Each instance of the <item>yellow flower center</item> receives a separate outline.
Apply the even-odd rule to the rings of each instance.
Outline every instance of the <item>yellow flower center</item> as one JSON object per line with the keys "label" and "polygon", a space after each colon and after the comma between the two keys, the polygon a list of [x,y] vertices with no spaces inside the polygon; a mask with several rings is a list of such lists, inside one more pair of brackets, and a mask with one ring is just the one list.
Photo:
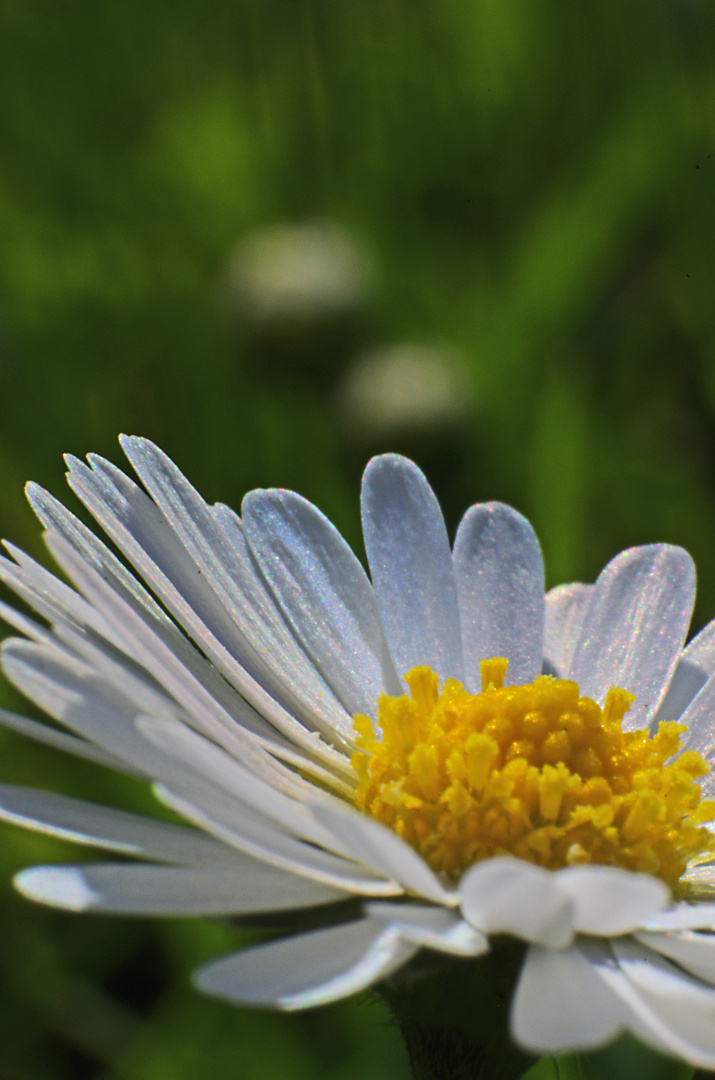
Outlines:
{"label": "yellow flower center", "polygon": [[626,689],[610,688],[603,707],[580,693],[576,682],[541,675],[528,685],[503,687],[508,660],[494,657],[481,663],[482,692],[472,696],[454,679],[446,680],[440,694],[438,677],[429,667],[416,667],[405,676],[411,695],[379,698],[377,724],[383,731],[379,739],[370,718],[359,714],[354,720],[358,747],[351,760],[360,780],[355,798],[357,807],[392,828],[421,854],[435,871],[456,878],[473,862],[507,853],[551,869],[586,863],[613,865],[658,876],[675,888],[690,859],[715,851],[715,839],[702,823],[715,819],[715,801],[703,801],[697,779],[710,771],[700,754],[688,750],[666,765],[679,748],[679,737],[687,728],[676,722],[661,722],[656,736],[645,730],[623,732],[622,719],[635,699]]}

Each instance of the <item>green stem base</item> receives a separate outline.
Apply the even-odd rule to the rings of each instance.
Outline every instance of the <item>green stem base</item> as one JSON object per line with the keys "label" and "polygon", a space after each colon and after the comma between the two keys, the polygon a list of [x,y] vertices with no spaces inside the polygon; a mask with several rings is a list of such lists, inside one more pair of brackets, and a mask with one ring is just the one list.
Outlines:
{"label": "green stem base", "polygon": [[406,1043],[414,1080],[517,1080],[537,1060],[513,1045],[508,1032],[509,1004],[523,954],[523,946],[506,941],[488,954],[474,960],[456,961],[447,967],[440,960],[439,967],[409,966],[379,988],[392,1011]]}

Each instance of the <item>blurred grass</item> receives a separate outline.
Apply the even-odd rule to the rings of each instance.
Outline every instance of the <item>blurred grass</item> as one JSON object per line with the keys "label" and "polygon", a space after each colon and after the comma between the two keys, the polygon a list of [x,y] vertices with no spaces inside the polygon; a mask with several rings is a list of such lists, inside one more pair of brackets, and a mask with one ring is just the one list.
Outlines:
{"label": "blurred grass", "polygon": [[[36,553],[41,549],[21,488],[29,476],[62,493],[61,452],[100,451],[118,462],[117,431],[147,434],[164,447],[208,498],[238,506],[244,490],[261,484],[295,487],[320,505],[360,550],[357,487],[366,456],[389,448],[410,453],[428,470],[453,529],[467,504],[483,498],[510,501],[531,517],[544,544],[549,582],[593,578],[616,550],[657,539],[686,545],[699,565],[698,626],[715,615],[715,310],[712,302],[715,211],[715,11],[706,0],[525,5],[512,0],[345,0],[213,0],[200,6],[183,1],[0,0],[0,523],[2,533]],[[74,858],[71,848],[3,828],[0,1010],[1,1080],[187,1080],[207,1076],[401,1080],[407,1069],[396,1035],[378,1006],[339,1005],[305,1017],[243,1013],[197,997],[187,985],[191,966],[235,939],[226,929],[187,921],[162,924],[74,917],[34,908],[10,893],[10,872],[35,860]],[[325,219],[350,229],[373,263],[372,281],[345,311],[267,323],[252,318],[226,283],[235,248],[263,227]],[[466,389],[452,420],[379,431],[346,422],[338,404],[346,373],[359,353],[403,342],[424,342],[458,358]],[[3,735],[3,777],[142,809],[150,803],[138,786]],[[583,1065],[583,1076],[677,1077],[679,1070],[628,1043]]]}

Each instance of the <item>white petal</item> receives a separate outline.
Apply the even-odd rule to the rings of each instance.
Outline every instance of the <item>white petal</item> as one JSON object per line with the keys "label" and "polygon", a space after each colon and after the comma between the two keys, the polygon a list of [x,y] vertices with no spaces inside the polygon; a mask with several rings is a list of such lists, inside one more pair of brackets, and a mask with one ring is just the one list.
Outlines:
{"label": "white petal", "polygon": [[402,883],[409,891],[440,904],[452,906],[459,902],[456,894],[446,889],[423,859],[395,833],[378,822],[347,807],[340,806],[337,801],[332,804],[322,803],[313,805],[313,813],[345,846],[352,854],[374,870]]}
{"label": "white petal", "polygon": [[[91,456],[91,469],[78,460],[68,456],[68,484],[131,562],[172,614],[231,684],[272,725],[299,746],[329,761],[340,756],[323,744],[313,741],[313,734],[291,716],[237,661],[219,637],[229,631],[230,620],[215,593],[211,590],[153,502],[119,470],[103,459]],[[184,663],[180,645],[172,640],[171,647]]]}
{"label": "white petal", "polygon": [[647,919],[665,907],[669,903],[670,893],[664,883],[650,875],[634,873],[614,867],[590,865],[577,867],[569,867],[559,871],[554,875],[560,888],[568,894],[574,905],[574,926],[579,932],[601,936],[621,935],[637,928]]}
{"label": "white petal", "polygon": [[0,783],[0,819],[73,842],[107,849],[129,855],[182,863],[229,861],[235,856],[231,850],[193,829],[49,792]]}
{"label": "white petal", "polygon": [[624,726],[630,729],[643,727],[657,708],[668,686],[689,626],[695,596],[695,571],[690,556],[682,549],[666,545],[652,545],[621,552],[602,572],[595,585],[572,663],[572,678],[578,682],[582,694],[602,703],[610,686],[620,686],[636,695],[637,700],[626,715]]}
{"label": "white petal", "polygon": [[110,582],[118,592],[129,594],[154,619],[168,626],[174,626],[158,604],[116,557],[82,522],[49,493],[36,484],[31,483],[26,486],[25,492],[31,507],[46,530],[54,532],[59,535]]}
{"label": "white petal", "polygon": [[[680,1001],[709,1008],[715,1020],[715,988],[705,986],[699,981],[684,973],[662,956],[654,953],[642,945],[631,936],[626,937],[613,939],[611,945],[621,970],[625,972],[632,983],[655,997],[661,997],[672,1002]],[[715,1041],[715,1024],[713,1030],[713,1038]]]}
{"label": "white petal", "polygon": [[400,894],[405,890],[393,880],[374,874],[367,868],[297,839],[282,831],[237,799],[231,799],[206,784],[184,779],[173,781],[171,788],[159,783],[153,790],[159,799],[182,816],[236,849],[271,865],[349,893],[368,896],[391,896]]}
{"label": "white petal", "polygon": [[72,867],[54,867],[48,866],[31,868],[16,874],[12,882],[18,890],[29,899],[55,907],[73,911],[82,911],[90,909],[98,898],[97,894],[87,885],[80,871]]}
{"label": "white petal", "polygon": [[715,619],[702,629],[688,644],[683,653],[684,659],[698,666],[709,676],[715,674]]}
{"label": "white petal", "polygon": [[238,869],[223,867],[185,867],[113,864],[88,864],[81,866],[41,866],[22,871],[13,879],[19,891],[32,900],[72,910],[88,910],[141,915],[232,915],[280,911],[314,906],[345,899],[345,893],[288,873],[254,860],[246,860]]}
{"label": "white petal", "polygon": [[315,844],[331,846],[332,838],[329,831],[319,825],[308,807],[289,797],[246,768],[213,743],[185,726],[176,722],[142,717],[137,723],[140,731],[155,745],[184,765],[189,775],[195,772],[277,824],[283,829]]}
{"label": "white petal", "polygon": [[571,662],[593,587],[579,583],[558,586],[550,590],[545,596],[545,620],[544,659],[551,671],[560,677],[568,678]]}
{"label": "white petal", "polygon": [[18,639],[8,639],[2,645],[2,669],[7,678],[27,697],[51,716],[85,738],[98,744],[143,776],[151,775],[152,767],[159,764],[159,757],[133,727],[137,709],[86,665],[63,654],[57,650]]}
{"label": "white petal", "polygon": [[[284,736],[273,730],[257,712],[233,691],[214,669],[185,642],[191,652],[183,655],[134,608],[118,595],[91,566],[81,561],[61,539],[47,534],[48,545],[87,595],[114,622],[129,657],[139,657],[152,679],[137,678],[137,663],[114,658],[92,640],[77,636],[70,628],[58,627],[56,632],[118,691],[131,697],[138,710],[155,715],[169,715],[178,710],[217,741],[258,771],[280,775],[294,787],[309,786],[297,773],[278,766],[266,751],[331,784],[334,778],[320,765],[296,750]],[[330,749],[329,761],[336,759],[351,781],[355,778],[345,758]],[[300,728],[310,752],[318,749],[313,741],[320,738]],[[334,777],[337,788],[344,787],[344,782]],[[167,693],[156,693],[162,687]]]}
{"label": "white petal", "polygon": [[701,778],[699,782],[703,796],[710,798],[715,797],[715,768],[713,764],[715,760],[715,676],[711,676],[691,701],[687,708],[678,718],[679,722],[686,725],[687,730],[681,737],[682,748],[700,753],[711,766],[709,774]]}
{"label": "white petal", "polygon": [[454,565],[463,637],[466,685],[473,693],[481,690],[480,661],[500,655],[510,660],[505,683],[512,685],[530,682],[541,672],[543,656],[544,614],[544,587],[543,564],[538,541],[530,524],[521,514],[499,502],[472,506],[460,523],[454,544]]}
{"label": "white petal", "polygon": [[684,654],[677,662],[674,672],[666,693],[662,700],[650,724],[652,731],[657,731],[658,724],[663,720],[679,720],[699,692],[704,686],[708,680],[708,676],[702,668],[686,659]]}
{"label": "white petal", "polygon": [[[129,692],[144,711],[163,711],[168,701],[157,696],[158,685],[143,676],[137,661],[155,659],[156,652],[169,657],[169,666],[180,672],[180,700],[184,701],[197,679],[220,701],[232,707],[234,720],[239,713],[243,726],[281,754],[288,745],[271,726],[230,689],[226,682],[177,630],[164,615],[157,617],[150,603],[143,603],[134,596],[140,586],[128,589],[123,580],[116,580],[111,566],[96,570],[94,558],[89,561],[59,534],[46,533],[48,546],[68,574],[85,587],[95,606],[45,571],[17,549],[11,549],[21,564],[12,577],[3,559],[0,572],[10,586],[54,624],[56,636],[110,681],[114,680],[122,691]],[[53,640],[50,634],[22,624],[20,617],[10,613],[11,622],[38,640]],[[148,648],[146,642],[158,642],[155,648]],[[336,759],[344,764],[344,759],[331,751]],[[318,749],[308,741],[309,751]],[[117,648],[128,658],[117,656]],[[299,728],[307,739],[313,738]],[[143,640],[137,643],[137,631]],[[159,673],[165,674],[160,664]]]}
{"label": "white petal", "polygon": [[667,1044],[671,1051],[693,1064],[711,1067],[715,1064],[715,990],[685,974],[661,956],[646,949],[632,938],[614,939],[612,945],[619,967],[636,991],[643,1006],[643,1019],[649,1014],[660,1038]]}
{"label": "white petal", "polygon": [[[235,693],[226,694],[227,687],[224,681],[217,678],[210,665],[192,649],[181,651],[156,625],[152,626],[139,611],[117,593],[92,566],[85,562],[59,537],[49,533],[46,537],[48,546],[56,558],[93,605],[110,619],[129,656],[141,659],[142,665],[171,698],[189,712],[195,722],[217,739],[241,734],[245,743],[256,737],[266,746],[271,746],[270,727],[255,710],[248,708]],[[146,712],[155,713],[162,710],[161,702],[145,698],[143,707]],[[121,680],[130,679],[131,671],[118,671],[115,664],[114,670]],[[96,669],[100,658],[95,654],[91,662]],[[103,674],[110,676],[108,665],[105,661]],[[236,718],[242,723],[237,729]]]}
{"label": "white petal", "polygon": [[630,1031],[643,1041],[662,1053],[682,1055],[683,1046],[673,1049],[669,1035],[659,1017],[655,1014],[640,991],[631,983],[620,969],[610,944],[595,938],[581,937],[576,940],[574,947],[580,951],[591,965],[593,970],[608,991],[617,998],[620,1020],[620,1028]]}
{"label": "white petal", "polygon": [[226,514],[215,514],[167,456],[147,439],[123,436],[119,438],[123,449],[145,486],[230,618],[230,625],[222,630],[220,638],[243,667],[291,712],[314,725],[317,716],[344,731],[351,730],[350,719],[293,636],[252,563],[238,519],[229,534]]}
{"label": "white petal", "polygon": [[511,1031],[516,1043],[536,1054],[563,1053],[600,1046],[614,1038],[623,1025],[621,1002],[608,989],[581,951],[574,946],[561,950],[549,950],[531,946],[528,951],[520,974],[511,1009]]}
{"label": "white petal", "polygon": [[133,775],[143,775],[143,773],[138,773],[129,765],[109,752],[82,739],[67,734],[47,725],[4,710],[0,710],[0,726],[59,750],[101,765]]}
{"label": "white petal", "polygon": [[393,453],[372,459],[364,472],[361,503],[364,539],[372,579],[383,624],[398,673],[403,675],[417,665],[428,665],[443,678],[452,677],[464,682],[461,633],[451,552],[446,528],[439,504],[423,473],[410,461]]}
{"label": "white petal", "polygon": [[419,947],[403,941],[397,931],[376,920],[367,918],[343,925],[257,945],[206,965],[195,975],[195,983],[200,990],[232,1002],[294,1010],[332,1002],[355,993],[383,978],[410,959]]}
{"label": "white petal", "polygon": [[672,960],[687,971],[711,984],[715,983],[715,935],[704,933],[700,934],[690,931],[678,931],[680,932],[663,933],[643,932],[633,935],[647,948],[652,949]]}
{"label": "white petal", "polygon": [[292,492],[267,490],[248,493],[242,507],[244,531],[253,554],[295,633],[323,676],[351,715],[359,712],[374,715],[378,696],[384,691],[400,693],[400,685],[388,651],[373,589],[358,560],[333,525],[311,504]]}
{"label": "white petal", "polygon": [[366,913],[397,929],[403,938],[423,947],[460,956],[475,956],[485,953],[489,948],[487,938],[463,920],[453,911],[444,908],[412,903],[396,903],[377,901],[365,904]]}
{"label": "white petal", "polygon": [[715,904],[692,904],[682,903],[674,905],[667,910],[654,915],[643,921],[641,929],[656,931],[677,931],[683,929],[715,929]]}
{"label": "white petal", "polygon": [[488,934],[507,933],[524,940],[550,948],[559,948],[569,944],[573,937],[574,929],[573,919],[574,905],[552,873],[530,863],[505,856],[480,862],[466,872],[460,885],[462,912],[472,925]]}
{"label": "white petal", "polygon": [[112,628],[100,612],[94,610],[84,597],[13,545],[6,545],[13,556],[15,563],[0,557],[0,579],[40,615],[53,625],[59,621],[80,628],[90,627],[108,640],[114,640]]}

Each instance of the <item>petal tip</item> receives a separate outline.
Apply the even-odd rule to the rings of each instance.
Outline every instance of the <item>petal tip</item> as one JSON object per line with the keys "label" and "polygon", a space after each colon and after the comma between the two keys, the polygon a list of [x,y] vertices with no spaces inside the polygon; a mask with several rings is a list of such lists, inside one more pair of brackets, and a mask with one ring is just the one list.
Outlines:
{"label": "petal tip", "polygon": [[16,889],[27,898],[51,906],[74,911],[85,911],[94,906],[101,897],[88,885],[80,869],[45,866],[27,868],[14,876],[13,883]]}

